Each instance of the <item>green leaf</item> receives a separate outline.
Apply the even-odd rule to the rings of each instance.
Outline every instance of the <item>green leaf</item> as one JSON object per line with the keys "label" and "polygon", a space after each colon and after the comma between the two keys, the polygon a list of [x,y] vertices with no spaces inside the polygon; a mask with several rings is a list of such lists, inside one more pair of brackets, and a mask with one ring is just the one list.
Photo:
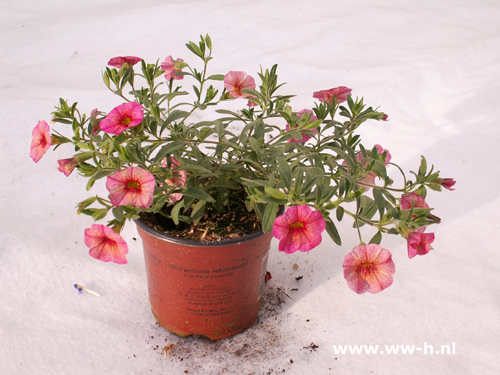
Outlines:
{"label": "green leaf", "polygon": [[269,187],[265,187],[265,192],[272,197],[279,199],[287,200],[288,196],[283,192],[277,189]]}
{"label": "green leaf", "polygon": [[186,142],[180,141],[174,141],[162,147],[155,157],[153,162],[156,164],[157,163],[161,161],[166,155],[171,154],[175,151],[180,149],[184,147],[186,144]]}
{"label": "green leaf", "polygon": [[167,118],[162,124],[160,133],[171,123],[181,118],[185,119],[185,118],[189,116],[189,112],[178,110],[173,110]]}
{"label": "green leaf", "polygon": [[279,168],[280,174],[286,187],[289,189],[291,188],[292,178],[292,172],[289,163],[282,157],[278,157],[277,160]]}
{"label": "green leaf", "polygon": [[380,244],[382,239],[382,234],[379,230],[371,239],[369,243],[372,244]]}
{"label": "green leaf", "polygon": [[223,81],[224,79],[224,75],[220,74],[215,74],[217,75],[212,75],[207,78],[208,80],[212,80]]}
{"label": "green leaf", "polygon": [[326,226],[326,230],[329,235],[332,239],[337,245],[341,246],[341,239],[336,227],[329,217],[325,219]]}
{"label": "green leaf", "polygon": [[122,209],[119,207],[114,207],[112,210],[112,212],[114,216],[119,222],[123,222],[124,220],[124,218],[123,209]]}
{"label": "green leaf", "polygon": [[185,195],[199,200],[203,200],[212,203],[216,201],[206,192],[198,188],[192,187],[187,187],[179,190],[179,192]]}
{"label": "green leaf", "polygon": [[264,233],[265,233],[269,232],[272,228],[277,215],[278,205],[272,203],[268,203],[266,206],[263,217],[262,218],[262,229]]}
{"label": "green leaf", "polygon": [[205,210],[206,204],[208,202],[201,200],[198,202],[197,202],[193,208],[191,215],[192,220],[193,218],[193,222],[196,226],[203,215]]}
{"label": "green leaf", "polygon": [[336,212],[336,216],[338,221],[340,222],[342,219],[344,215],[345,210],[344,209],[342,206],[338,206]]}
{"label": "green leaf", "polygon": [[373,190],[373,194],[375,201],[375,202],[380,213],[380,217],[382,217],[384,215],[385,207],[386,202],[380,190],[381,189],[375,188]]}
{"label": "green leaf", "polygon": [[421,163],[419,168],[418,175],[422,177],[425,176],[425,175],[427,171],[427,164],[426,160],[424,156],[421,156]]}

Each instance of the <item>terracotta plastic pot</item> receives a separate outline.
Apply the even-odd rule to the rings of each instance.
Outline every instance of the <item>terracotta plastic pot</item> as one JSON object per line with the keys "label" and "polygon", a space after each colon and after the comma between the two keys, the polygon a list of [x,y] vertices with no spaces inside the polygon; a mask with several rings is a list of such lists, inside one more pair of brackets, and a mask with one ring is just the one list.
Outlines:
{"label": "terracotta plastic pot", "polygon": [[181,336],[202,335],[214,340],[228,337],[236,334],[251,326],[255,322],[262,299],[262,294],[272,233],[259,232],[246,236],[214,243],[180,239],[159,233],[138,219],[136,224],[143,243],[150,300],[153,314],[161,325],[171,332]]}

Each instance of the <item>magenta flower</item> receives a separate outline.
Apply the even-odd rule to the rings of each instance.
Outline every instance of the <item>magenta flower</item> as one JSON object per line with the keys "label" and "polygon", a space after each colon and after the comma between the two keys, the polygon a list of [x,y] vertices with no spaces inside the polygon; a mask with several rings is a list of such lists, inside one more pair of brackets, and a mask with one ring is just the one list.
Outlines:
{"label": "magenta flower", "polygon": [[153,202],[153,195],[156,183],[153,175],[147,171],[138,167],[129,167],[127,168],[116,172],[107,177],[106,187],[110,193],[110,201],[115,206],[120,206],[129,204],[134,207],[139,207],[146,210]]}
{"label": "magenta flower", "polygon": [[413,192],[410,193],[402,196],[401,199],[400,206],[402,210],[410,210],[413,203],[415,208],[429,208],[428,204],[426,203],[424,198],[421,196]]}
{"label": "magenta flower", "polygon": [[452,189],[456,182],[454,179],[450,178],[440,178],[437,180],[433,182],[441,186],[446,189],[452,191],[456,189]]}
{"label": "magenta flower", "polygon": [[142,59],[138,57],[132,56],[121,56],[119,57],[115,57],[109,60],[108,65],[113,66],[117,68],[121,68],[123,65],[132,66],[141,61]]}
{"label": "magenta flower", "polygon": [[347,254],[343,262],[344,276],[350,289],[361,295],[366,292],[377,293],[388,287],[392,284],[395,271],[395,265],[392,259],[391,253],[387,250],[376,244],[368,244],[370,245],[359,246],[355,247],[352,252]]}
{"label": "magenta flower", "polygon": [[161,63],[161,67],[165,72],[164,77],[169,81],[170,79],[177,80],[181,80],[185,77],[182,75],[175,75],[176,73],[181,72],[184,65],[181,62],[185,61],[182,59],[173,60],[171,56],[168,56],[165,60],[165,61]]}
{"label": "magenta flower", "polygon": [[224,77],[224,85],[226,89],[233,98],[239,98],[252,97],[252,95],[244,93],[240,90],[244,89],[248,89],[255,90],[256,85],[254,79],[246,73],[242,71],[229,71]]}
{"label": "magenta flower", "polygon": [[114,108],[99,124],[101,130],[110,134],[119,135],[124,131],[141,123],[144,115],[143,110],[141,105],[135,102],[129,102]]}
{"label": "magenta flower", "polygon": [[[306,134],[302,134],[302,140],[295,139],[291,139],[286,142],[291,143],[302,143],[302,144],[308,141],[311,137],[310,135]],[[310,114],[310,119],[315,121],[318,118],[314,115],[311,115],[312,111],[307,109],[304,109],[299,112],[298,112],[297,116],[300,118],[306,112],[309,116]],[[290,125],[287,123],[284,130],[289,131],[290,129]],[[311,131],[317,133],[317,129],[308,129]]]}
{"label": "magenta flower", "polygon": [[[186,171],[182,170],[183,171],[175,171],[172,177],[165,180],[165,183],[169,186],[180,186],[184,187],[187,177]],[[172,193],[168,198],[170,202],[176,202],[182,199],[183,194],[179,193]],[[172,157],[172,170],[176,169],[180,164],[178,160],[174,157]],[[167,167],[167,161],[165,157],[162,162],[162,167]]]}
{"label": "magenta flower", "polygon": [[50,147],[52,143],[50,133],[50,128],[48,124],[44,121],[39,121],[32,131],[32,140],[30,150],[30,156],[36,164],[38,162]]}
{"label": "magenta flower", "polygon": [[288,254],[294,253],[298,250],[304,252],[309,251],[320,244],[322,239],[321,233],[323,232],[326,226],[324,219],[320,211],[313,211],[310,207],[303,205],[290,207],[283,215],[276,217],[272,230],[274,237],[280,240],[279,245],[279,251],[283,251]]}
{"label": "magenta flower", "polygon": [[431,247],[431,243],[434,241],[435,237],[434,233],[429,233],[427,234],[422,232],[426,229],[421,227],[417,232],[413,232],[409,233],[407,239],[408,255],[410,259],[418,255],[425,255],[430,251]]}
{"label": "magenta flower", "polygon": [[[349,88],[344,86],[340,86],[329,90],[323,90],[313,93],[313,97],[319,99],[321,102],[330,104],[331,105],[339,104],[346,101],[348,96],[353,90]],[[335,102],[333,101],[335,97]]]}
{"label": "magenta flower", "polygon": [[63,173],[64,173],[65,176],[69,176],[73,171],[78,164],[78,159],[74,157],[73,158],[63,159],[57,161],[59,165],[58,170]]}
{"label": "magenta flower", "polygon": [[90,248],[89,254],[94,258],[106,262],[111,261],[120,264],[127,264],[126,254],[128,253],[128,247],[126,243],[120,235],[116,233],[110,228],[106,226],[98,224],[94,224],[89,228],[85,229],[85,234],[84,241],[86,246]]}

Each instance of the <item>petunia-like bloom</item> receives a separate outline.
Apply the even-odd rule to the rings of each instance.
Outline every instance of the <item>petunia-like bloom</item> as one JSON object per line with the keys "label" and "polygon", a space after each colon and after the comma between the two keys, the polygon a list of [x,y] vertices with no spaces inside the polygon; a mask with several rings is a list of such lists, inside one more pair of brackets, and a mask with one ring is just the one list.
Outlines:
{"label": "petunia-like bloom", "polygon": [[[291,139],[286,142],[291,143],[302,143],[302,144],[308,141],[311,137],[310,135],[306,134],[302,134],[302,140],[295,139]],[[306,112],[309,116],[310,114],[310,119],[315,121],[318,118],[314,115],[311,115],[312,111],[307,109],[304,109],[299,112],[298,112],[297,116],[300,117]],[[290,125],[287,123],[284,130],[289,131],[290,129]],[[317,133],[317,129],[308,129],[311,131]]]}
{"label": "petunia-like bloom", "polygon": [[73,158],[63,159],[61,159],[57,161],[59,165],[58,170],[68,177],[73,171],[78,164],[78,159],[74,157]]}
{"label": "petunia-like bloom", "polygon": [[86,246],[90,248],[89,254],[94,258],[106,262],[114,262],[118,264],[127,264],[126,254],[128,253],[128,246],[122,237],[107,226],[98,224],[94,224],[89,228],[85,229],[84,241]]}
{"label": "petunia-like bloom", "polygon": [[395,271],[395,265],[392,259],[391,252],[376,244],[369,244],[355,247],[352,252],[347,254],[343,262],[344,275],[349,287],[358,294],[362,294],[366,292],[377,293],[388,287],[392,284]]}
{"label": "petunia-like bloom", "polygon": [[450,178],[439,178],[438,180],[433,183],[435,183],[441,186],[446,189],[452,191],[456,189],[452,189],[456,182],[454,179]]}
{"label": "petunia-like bloom", "polygon": [[[313,97],[319,99],[321,102],[331,104],[329,105],[339,104],[346,101],[348,96],[353,90],[349,88],[344,86],[340,86],[338,87],[327,90],[323,90],[313,93]],[[333,101],[335,97],[335,102]]]}
{"label": "petunia-like bloom", "polygon": [[244,93],[240,90],[244,89],[248,89],[255,90],[256,85],[254,79],[246,73],[242,71],[229,71],[224,77],[224,86],[231,96],[235,98],[239,98],[252,97],[252,95]]}
{"label": "petunia-like bloom", "polygon": [[[175,171],[172,177],[165,180],[165,183],[170,186],[180,186],[184,187],[187,177],[186,171],[182,170],[183,171]],[[183,194],[179,193],[172,193],[168,198],[170,202],[176,202],[182,199]],[[178,159],[172,156],[172,170],[175,170],[180,164]],[[167,161],[165,157],[162,162],[162,167],[167,167]]]}
{"label": "petunia-like bloom", "polygon": [[401,199],[400,206],[402,210],[410,210],[413,203],[415,208],[429,208],[428,204],[426,203],[424,198],[418,194],[412,192],[410,193],[402,196]]}
{"label": "petunia-like bloom", "polygon": [[279,251],[283,251],[288,254],[298,251],[307,252],[320,244],[322,239],[321,233],[323,232],[326,226],[324,219],[320,211],[314,211],[309,207],[305,205],[289,207],[285,214],[278,216],[275,220],[272,231],[274,237],[280,240],[279,245]]}
{"label": "petunia-like bloom", "polygon": [[124,131],[141,123],[144,115],[142,105],[135,102],[129,102],[114,108],[99,124],[101,130],[110,134],[119,135]]}
{"label": "petunia-like bloom", "polygon": [[39,121],[32,131],[32,140],[30,150],[30,156],[36,164],[38,162],[50,147],[52,143],[50,133],[50,128],[48,124],[44,121]]}
{"label": "petunia-like bloom", "polygon": [[121,68],[123,65],[127,64],[127,66],[132,66],[141,61],[142,59],[138,57],[132,56],[118,56],[120,57],[115,57],[110,59],[108,63],[108,65],[113,66],[117,68]]}
{"label": "petunia-like bloom", "polygon": [[431,243],[434,241],[435,237],[434,233],[422,233],[426,228],[419,228],[418,232],[413,232],[409,233],[407,237],[407,241],[408,255],[410,259],[418,255],[424,255],[430,252],[431,247]]}
{"label": "petunia-like bloom", "polygon": [[179,58],[177,60],[173,60],[171,56],[168,56],[165,60],[165,61],[161,63],[161,68],[165,71],[164,75],[167,81],[171,79],[176,80],[181,80],[185,77],[182,75],[175,75],[175,73],[181,72],[183,67],[183,64],[179,63],[184,61],[183,59]]}
{"label": "petunia-like bloom", "polygon": [[114,173],[107,177],[106,187],[110,193],[110,201],[115,206],[120,206],[129,204],[132,206],[144,209],[148,208],[153,202],[153,195],[156,183],[153,175],[147,171],[138,167],[134,167],[132,166]]}

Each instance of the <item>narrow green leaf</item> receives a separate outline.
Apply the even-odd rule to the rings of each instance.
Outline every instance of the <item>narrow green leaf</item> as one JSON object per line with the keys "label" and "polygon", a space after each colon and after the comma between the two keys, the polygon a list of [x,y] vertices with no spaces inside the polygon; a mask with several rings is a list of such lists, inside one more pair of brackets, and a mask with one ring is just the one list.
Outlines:
{"label": "narrow green leaf", "polygon": [[326,218],[325,220],[326,226],[326,230],[329,235],[332,239],[337,245],[341,246],[341,239],[339,234],[335,225],[331,220],[330,218]]}
{"label": "narrow green leaf", "polygon": [[272,203],[268,203],[266,206],[262,220],[262,229],[264,233],[265,233],[269,232],[272,228],[277,215],[278,205]]}
{"label": "narrow green leaf", "polygon": [[371,239],[369,243],[372,244],[380,244],[382,239],[382,234],[379,230]]}
{"label": "narrow green leaf", "polygon": [[344,215],[345,210],[344,209],[342,206],[338,206],[336,212],[336,216],[338,221],[340,222],[342,219]]}
{"label": "narrow green leaf", "polygon": [[385,210],[385,206],[386,202],[384,198],[382,193],[381,193],[380,189],[376,188],[373,189],[373,194],[375,201],[375,202],[380,213],[380,217],[382,217],[384,214]]}
{"label": "narrow green leaf", "polygon": [[213,203],[215,201],[209,194],[202,190],[194,187],[187,187],[179,190],[179,192],[185,195],[199,200],[203,200],[207,202]]}
{"label": "narrow green leaf", "polygon": [[208,202],[201,200],[198,202],[197,202],[193,208],[191,215],[192,220],[193,218],[193,222],[196,226],[203,215],[205,210],[206,204]]}

